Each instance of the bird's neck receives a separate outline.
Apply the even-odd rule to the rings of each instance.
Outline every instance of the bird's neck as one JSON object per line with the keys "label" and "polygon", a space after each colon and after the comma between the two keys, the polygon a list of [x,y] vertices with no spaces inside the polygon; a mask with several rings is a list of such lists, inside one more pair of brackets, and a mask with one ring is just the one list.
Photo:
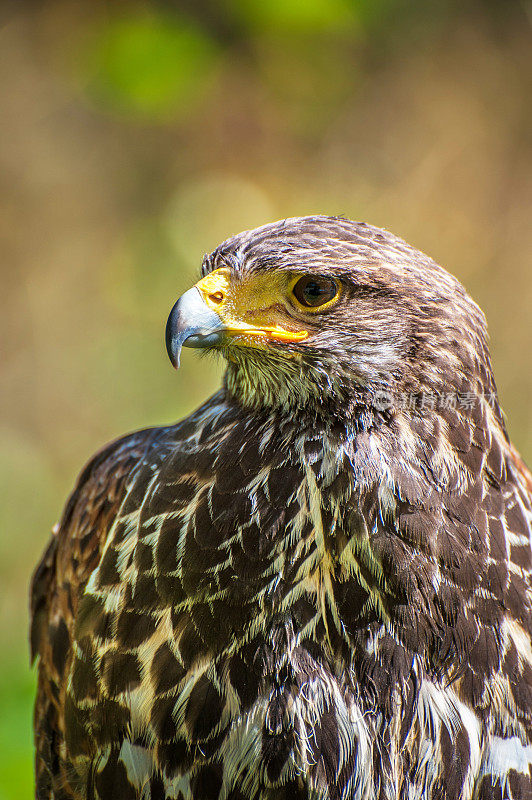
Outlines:
{"label": "bird's neck", "polygon": [[394,385],[391,378],[371,385],[358,383],[351,376],[347,376],[340,371],[334,372],[315,362],[305,362],[272,356],[263,356],[260,361],[237,353],[229,363],[224,378],[224,386],[227,402],[241,409],[242,413],[268,415],[280,425],[290,424],[303,434],[307,430],[313,437],[318,430],[335,448],[343,439],[350,441],[358,432],[386,425],[390,417],[386,404],[382,399],[387,393],[387,387]]}

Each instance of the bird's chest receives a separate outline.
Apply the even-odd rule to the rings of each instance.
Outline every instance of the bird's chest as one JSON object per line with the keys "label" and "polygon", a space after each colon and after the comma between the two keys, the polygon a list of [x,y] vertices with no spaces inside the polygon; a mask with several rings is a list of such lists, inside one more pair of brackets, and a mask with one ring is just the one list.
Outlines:
{"label": "bird's chest", "polygon": [[[280,643],[268,643],[269,632],[288,626],[297,641],[312,641],[331,652],[348,656],[353,636],[375,619],[375,604],[368,604],[371,569],[368,565],[367,528],[360,511],[352,475],[341,466],[334,451],[322,437],[287,440],[281,430],[245,431],[228,424],[226,435],[217,428],[214,440],[195,441],[177,451],[175,467],[169,456],[162,470],[151,479],[149,491],[137,492],[134,485],[113,531],[99,567],[88,588],[95,609],[87,616],[114,646],[142,647],[142,674],[152,676],[152,682],[163,681],[165,662],[161,655],[166,645],[178,656],[180,675],[208,658],[228,664],[234,653],[246,648],[251,653],[267,653],[265,663],[275,664]],[[137,494],[143,498],[141,506],[136,505]]]}
{"label": "bird's chest", "polygon": [[368,606],[368,595],[356,566],[362,533],[359,512],[353,513],[354,501],[345,491],[349,478],[331,469],[325,475],[302,447],[303,457],[295,458],[293,452],[279,451],[266,462],[234,452],[217,461],[207,484],[175,518],[162,524],[157,551],[166,558],[156,558],[150,577],[158,592],[167,591],[173,636],[183,656],[186,668],[197,659],[214,658],[237,680],[242,663],[246,680],[242,693],[264,691],[278,679],[286,653],[283,637],[269,641],[271,631],[289,629],[294,640],[316,643],[320,648],[348,660],[351,645],[350,637],[375,618],[374,606]]}

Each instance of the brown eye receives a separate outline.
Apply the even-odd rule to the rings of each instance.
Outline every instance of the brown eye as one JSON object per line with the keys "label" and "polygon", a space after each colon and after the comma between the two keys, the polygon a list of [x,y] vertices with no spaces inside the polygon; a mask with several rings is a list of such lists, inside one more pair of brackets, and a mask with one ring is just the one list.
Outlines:
{"label": "brown eye", "polygon": [[328,278],[316,276],[304,276],[297,281],[292,290],[295,297],[301,305],[310,308],[317,308],[332,300],[338,294],[338,284],[333,280]]}

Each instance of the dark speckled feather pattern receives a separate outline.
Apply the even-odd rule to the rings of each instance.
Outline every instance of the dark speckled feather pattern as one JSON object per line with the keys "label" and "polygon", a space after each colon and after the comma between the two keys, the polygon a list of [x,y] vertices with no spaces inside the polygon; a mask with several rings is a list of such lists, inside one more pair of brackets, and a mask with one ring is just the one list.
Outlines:
{"label": "dark speckled feather pattern", "polygon": [[[482,314],[452,277],[412,247],[382,230],[336,218],[316,217],[285,221],[231,238],[204,261],[204,272],[228,265],[237,280],[282,268],[331,274],[346,282],[345,306],[316,322],[313,350],[297,345],[289,358],[284,348],[254,353],[237,349],[230,359],[224,387],[188,418],[174,426],[137,432],[103,449],[85,468],[33,579],[31,648],[39,660],[39,685],[35,712],[37,797],[61,799],[320,800],[527,800],[532,797],[532,732],[531,477],[507,438],[495,393]],[[420,409],[395,406],[381,411],[373,398],[383,386],[394,392],[451,392],[474,398],[473,404]]]}

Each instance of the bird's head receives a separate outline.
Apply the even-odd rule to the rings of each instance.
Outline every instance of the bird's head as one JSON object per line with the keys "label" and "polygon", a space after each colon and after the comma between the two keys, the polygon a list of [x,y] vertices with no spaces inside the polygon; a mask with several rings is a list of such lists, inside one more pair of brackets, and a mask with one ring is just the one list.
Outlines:
{"label": "bird's head", "polygon": [[485,384],[491,374],[487,352],[484,316],[458,282],[436,263],[395,236],[377,228],[339,218],[316,216],[289,219],[240,234],[226,241],[204,259],[201,280],[177,301],[167,322],[166,344],[172,363],[177,366],[182,345],[219,351],[228,359],[227,386],[234,398],[246,405],[330,409],[352,414],[354,408],[391,402],[402,393],[459,391],[476,376]]}

